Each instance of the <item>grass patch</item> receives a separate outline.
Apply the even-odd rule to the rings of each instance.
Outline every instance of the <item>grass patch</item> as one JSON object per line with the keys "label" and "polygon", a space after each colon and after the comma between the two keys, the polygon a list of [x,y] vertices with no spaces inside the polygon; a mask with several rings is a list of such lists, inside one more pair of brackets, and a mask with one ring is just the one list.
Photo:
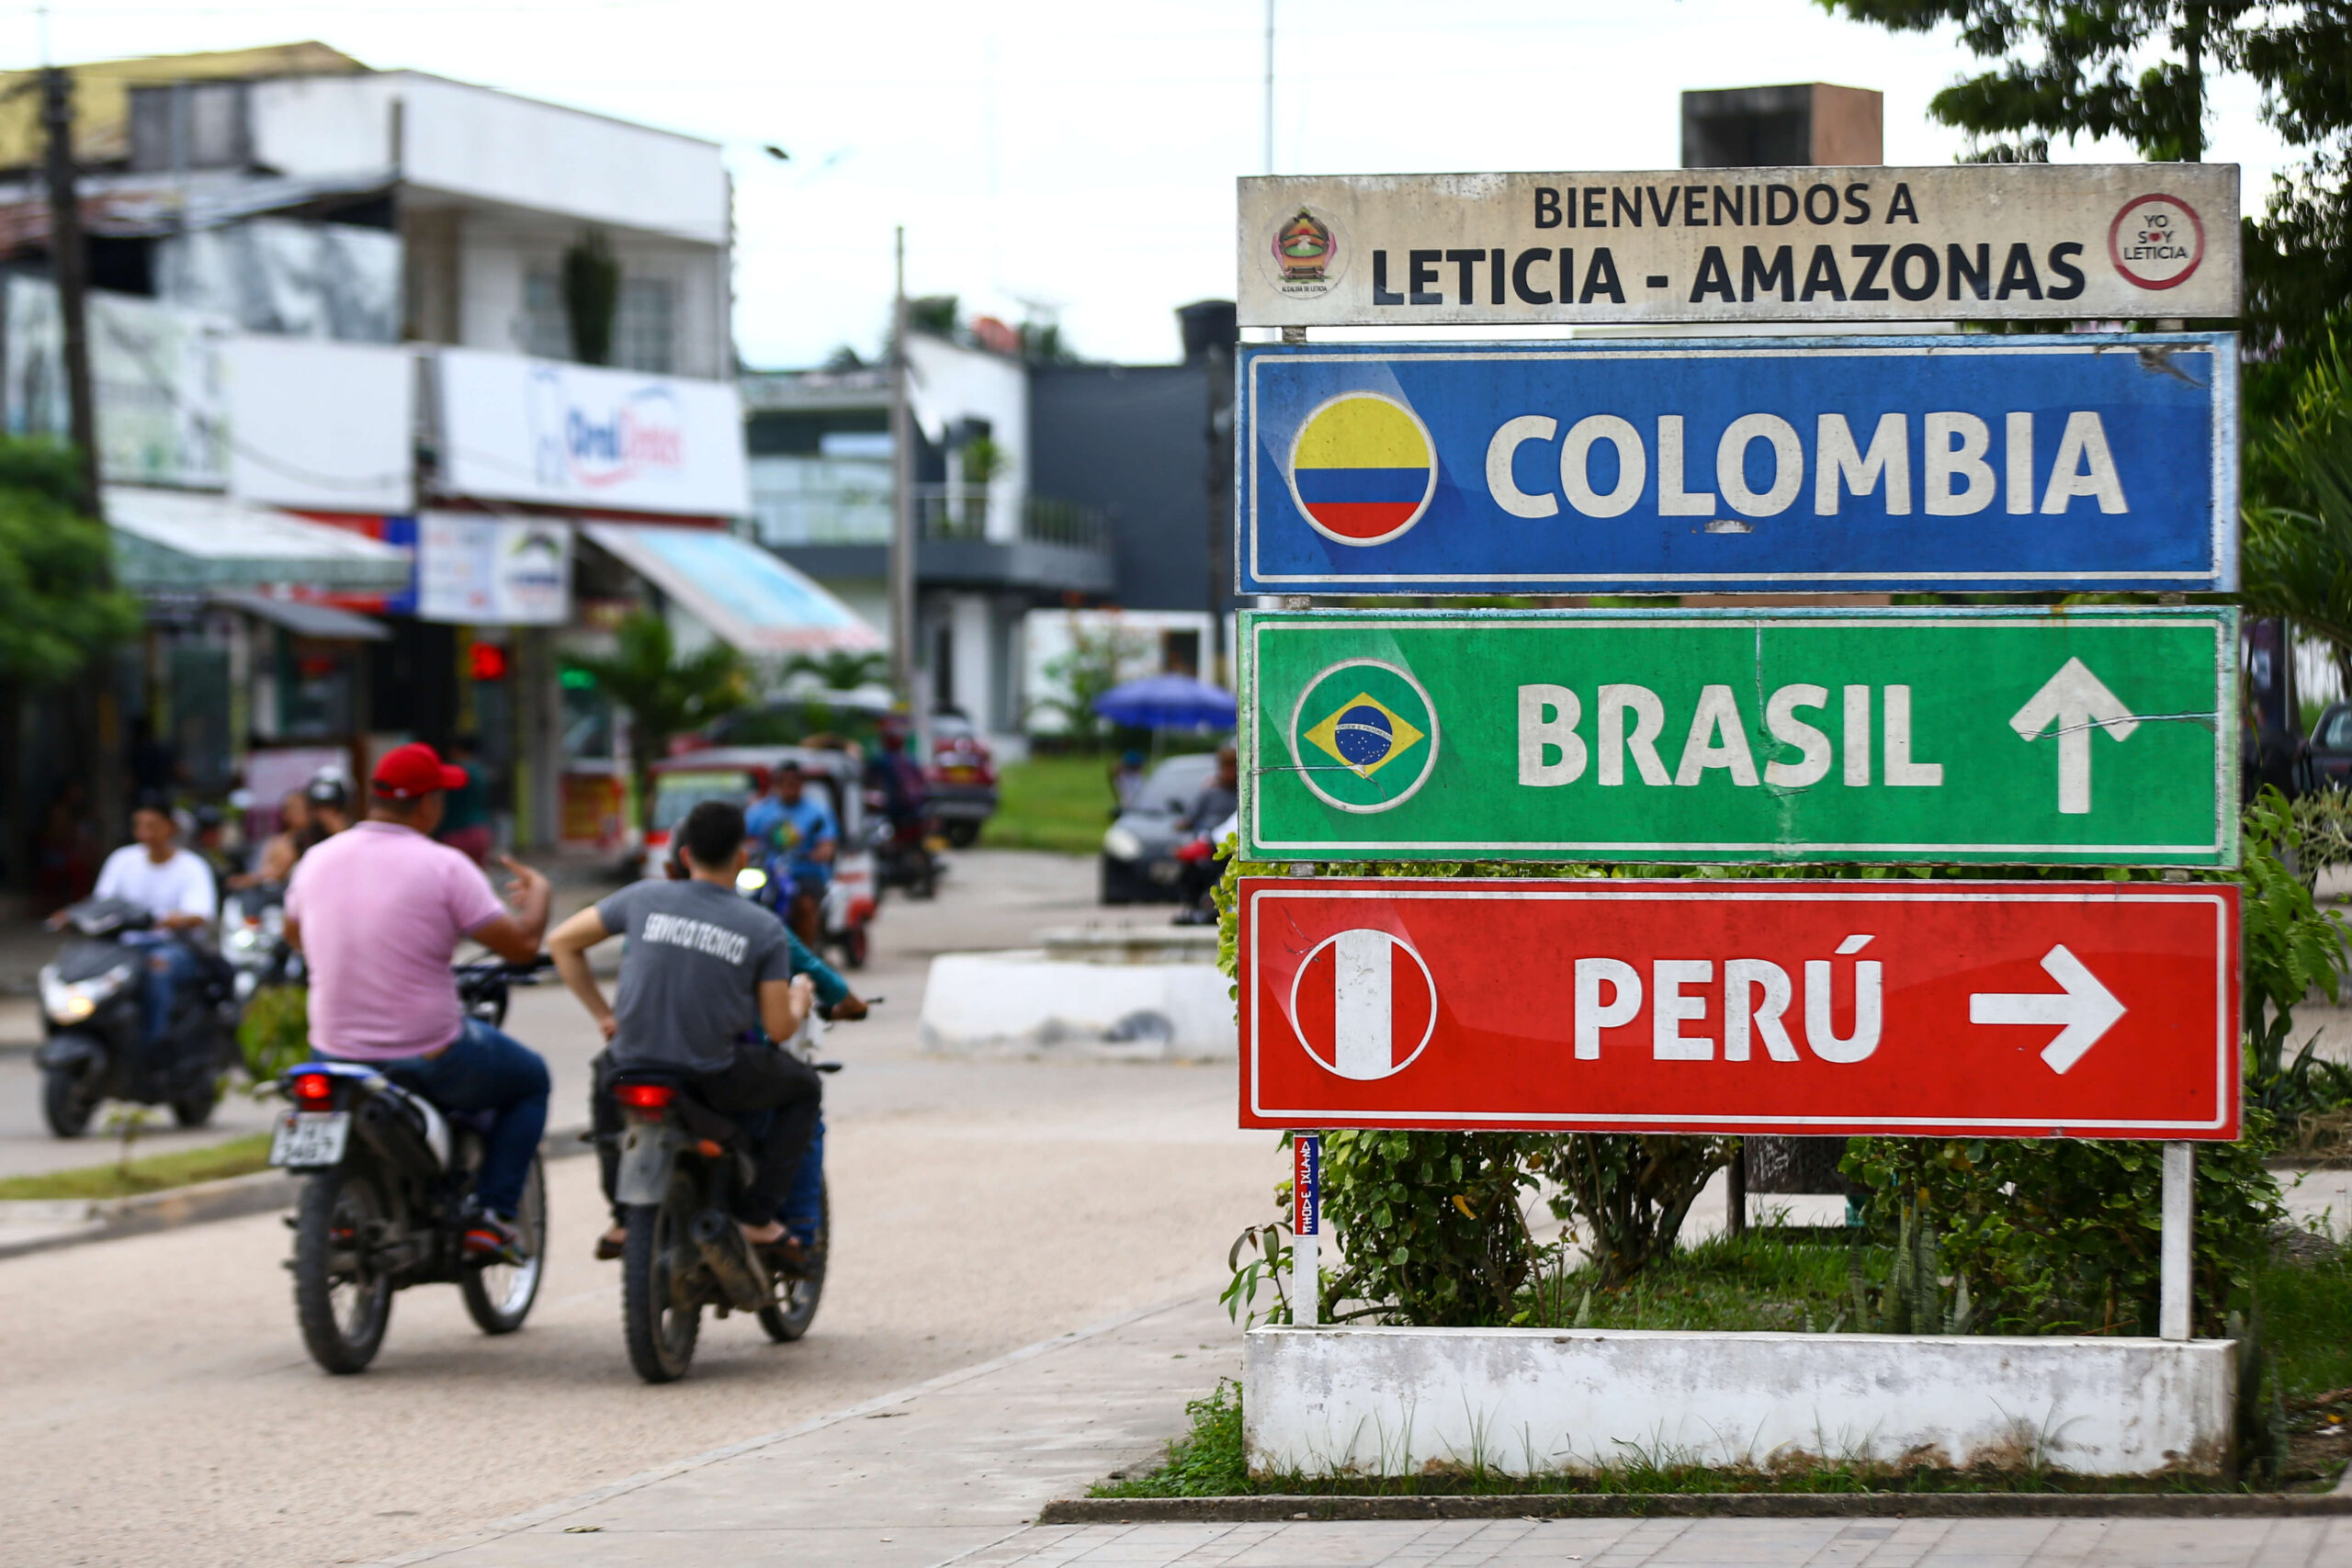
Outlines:
{"label": "grass patch", "polygon": [[2256,1280],[2266,1343],[2276,1360],[2283,1393],[2290,1404],[2352,1384],[2352,1254],[2340,1254],[2306,1265],[2276,1260],[2260,1270]]}
{"label": "grass patch", "polygon": [[1090,855],[1100,852],[1114,799],[1108,775],[1115,758],[1112,754],[1036,756],[1001,767],[999,773],[999,805],[983,829],[981,843],[988,847],[1038,850]]}
{"label": "grass patch", "polygon": [[[1595,1271],[1585,1268],[1538,1277],[1521,1295],[1521,1325],[1553,1327],[1577,1326],[1649,1330],[1831,1332],[1853,1327],[1849,1247],[1833,1241],[1796,1240],[1760,1225],[1736,1238],[1721,1235],[1660,1260],[1622,1287],[1601,1290]],[[1864,1245],[1865,1277],[1875,1286],[1892,1268],[1892,1248]]]}
{"label": "grass patch", "polygon": [[1161,1465],[1133,1477],[1116,1472],[1106,1483],[1091,1488],[1089,1495],[1114,1497],[1156,1497],[1236,1495],[1251,1491],[1244,1459],[1241,1397],[1239,1385],[1228,1380],[1221,1382],[1210,1396],[1187,1403],[1186,1410],[1192,1423],[1187,1434],[1171,1443]]}
{"label": "grass patch", "polygon": [[271,1135],[265,1131],[207,1147],[135,1158],[128,1167],[113,1163],[41,1174],[0,1179],[0,1200],[96,1200],[131,1196],[248,1174],[266,1169]]}

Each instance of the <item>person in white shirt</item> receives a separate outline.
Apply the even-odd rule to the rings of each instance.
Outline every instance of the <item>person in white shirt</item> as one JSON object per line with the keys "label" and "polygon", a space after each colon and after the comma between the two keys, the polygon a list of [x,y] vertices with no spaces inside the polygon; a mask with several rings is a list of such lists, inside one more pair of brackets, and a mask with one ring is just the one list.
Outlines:
{"label": "person in white shirt", "polygon": [[115,850],[103,864],[93,896],[98,898],[119,898],[144,910],[156,929],[145,942],[149,948],[145,991],[147,1039],[156,1041],[165,1034],[179,988],[201,974],[204,963],[187,939],[208,930],[217,914],[217,890],[210,868],[201,857],[177,845],[177,826],[161,799],[142,799],[132,814],[133,843]]}

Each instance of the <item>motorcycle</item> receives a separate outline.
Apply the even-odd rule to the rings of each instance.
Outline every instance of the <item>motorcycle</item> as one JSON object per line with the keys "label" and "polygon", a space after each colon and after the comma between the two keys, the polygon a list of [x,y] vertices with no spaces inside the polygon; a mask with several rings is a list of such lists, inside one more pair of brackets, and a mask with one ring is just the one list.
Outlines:
{"label": "motorcycle", "polygon": [[83,1134],[98,1104],[108,1098],[170,1106],[177,1124],[189,1128],[203,1127],[215,1110],[220,1074],[236,1060],[237,1004],[217,961],[207,962],[202,974],[181,987],[164,1036],[147,1039],[143,979],[150,954],[142,944],[125,940],[153,925],[147,912],[122,899],[86,899],[64,910],[60,919],[74,934],[55,961],[40,969],[38,982],[46,1038],[33,1059],[43,1076],[43,1117],[54,1136],[72,1139]]}
{"label": "motorcycle", "polygon": [[234,996],[242,1006],[258,990],[280,984],[302,985],[304,977],[302,956],[285,941],[284,883],[264,882],[232,892],[223,908],[221,952],[233,975]]}
{"label": "motorcycle", "polygon": [[939,875],[945,870],[939,854],[947,847],[945,839],[940,836],[937,820],[927,813],[894,822],[888,813],[879,790],[867,792],[868,847],[875,860],[876,889],[903,888],[911,897],[926,899],[935,896]]}
{"label": "motorcycle", "polygon": [[[445,1111],[365,1063],[315,1061],[295,1066],[278,1079],[290,1105],[274,1130],[268,1164],[307,1179],[288,1224],[294,1234],[291,1270],[298,1323],[311,1358],[330,1373],[356,1373],[368,1366],[383,1342],[394,1292],[417,1284],[457,1282],[469,1315],[483,1332],[496,1337],[520,1329],[532,1306],[543,1275],[547,1226],[545,1173],[535,1153],[516,1220],[525,1255],[521,1263],[468,1263],[461,1247],[489,1116]],[[503,1022],[510,987],[533,985],[550,962],[543,956],[528,966],[489,961],[456,966],[458,992],[469,1015],[496,1026]]]}
{"label": "motorcycle", "polygon": [[[625,1070],[614,1078],[614,1093],[624,1116],[615,1195],[626,1213],[627,1238],[622,1257],[624,1331],[630,1365],[648,1383],[670,1382],[686,1374],[699,1335],[701,1313],[708,1305],[721,1320],[736,1311],[753,1313],[771,1341],[790,1342],[807,1333],[821,1298],[830,1243],[830,1201],[819,1177],[815,1234],[801,1269],[788,1272],[776,1268],[744,1238],[731,1213],[731,1195],[753,1175],[752,1145],[737,1122],[697,1102],[677,1074]],[[792,1040],[776,1048],[795,1051],[821,1073],[839,1072],[842,1064],[814,1059],[824,1025],[813,1012]]]}
{"label": "motorcycle", "polygon": [[[856,856],[848,856],[836,869],[818,907],[821,943],[838,953],[845,968],[862,969],[871,953],[867,928],[875,913],[875,901],[868,889],[872,881],[872,870]],[[738,894],[784,919],[786,913],[782,907],[790,885],[789,880],[755,863],[738,873],[735,885]]]}

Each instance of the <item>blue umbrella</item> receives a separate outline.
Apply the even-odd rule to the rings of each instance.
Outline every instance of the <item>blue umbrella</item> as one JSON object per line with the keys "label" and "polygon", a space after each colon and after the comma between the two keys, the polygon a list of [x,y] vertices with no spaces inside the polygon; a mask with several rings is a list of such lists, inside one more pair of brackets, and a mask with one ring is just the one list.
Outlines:
{"label": "blue umbrella", "polygon": [[1112,723],[1131,728],[1159,729],[1233,727],[1238,714],[1236,697],[1219,687],[1183,674],[1164,674],[1124,682],[1097,697],[1091,705],[1095,713]]}

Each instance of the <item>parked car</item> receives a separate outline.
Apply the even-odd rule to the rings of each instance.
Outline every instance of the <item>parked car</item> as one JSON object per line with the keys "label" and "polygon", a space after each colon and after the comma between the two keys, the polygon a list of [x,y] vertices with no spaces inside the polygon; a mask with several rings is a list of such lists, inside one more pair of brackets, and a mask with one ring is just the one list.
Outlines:
{"label": "parked car", "polygon": [[961,849],[974,844],[998,804],[997,780],[990,750],[966,716],[956,711],[947,710],[933,714],[931,725],[932,761],[924,771],[931,809],[948,842]]}
{"label": "parked car", "polygon": [[2303,782],[2306,788],[2342,790],[2352,787],[2352,703],[2338,701],[2328,705],[2312,727],[2308,745],[2308,776]]}
{"label": "parked car", "polygon": [[1159,763],[1149,774],[1129,807],[1118,814],[1104,836],[1101,865],[1100,898],[1103,904],[1177,901],[1182,896],[1183,863],[1176,854],[1191,836],[1177,825],[1214,774],[1217,761],[1213,752],[1174,756]]}

